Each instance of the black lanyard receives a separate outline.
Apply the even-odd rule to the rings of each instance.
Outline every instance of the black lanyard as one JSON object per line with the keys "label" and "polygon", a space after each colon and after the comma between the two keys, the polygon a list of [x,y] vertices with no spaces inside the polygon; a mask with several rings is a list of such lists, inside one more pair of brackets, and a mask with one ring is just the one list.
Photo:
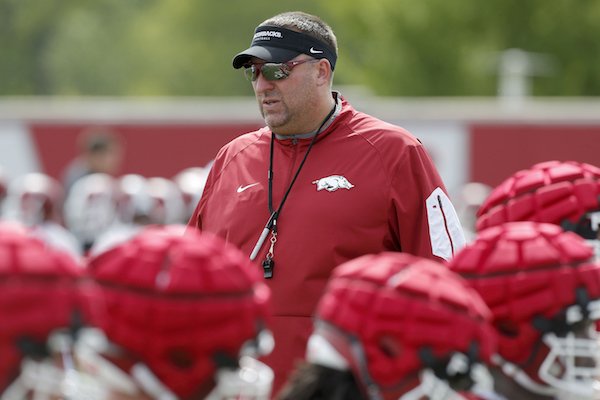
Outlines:
{"label": "black lanyard", "polygon": [[[317,137],[325,125],[330,119],[336,110],[337,106],[336,103],[332,109],[325,118],[317,130],[310,143],[308,148],[287,189],[277,209],[273,210],[272,193],[272,189],[274,173],[273,171],[274,139],[275,133],[271,132],[270,153],[270,160],[268,174],[268,204],[270,216],[250,256],[251,261],[255,259],[263,244],[269,232],[273,232],[276,236],[276,227],[277,219],[280,215],[283,207],[293,186],[296,181],[315,142]],[[273,265],[272,254],[267,256],[267,258],[263,264],[266,278],[271,278]]]}

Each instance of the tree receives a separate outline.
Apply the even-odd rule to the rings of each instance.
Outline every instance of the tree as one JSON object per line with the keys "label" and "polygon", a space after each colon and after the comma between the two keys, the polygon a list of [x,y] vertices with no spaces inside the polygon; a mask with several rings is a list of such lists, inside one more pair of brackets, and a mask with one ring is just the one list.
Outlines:
{"label": "tree", "polygon": [[600,2],[593,0],[490,0],[483,2],[472,0],[327,0],[289,0],[285,2],[228,0],[226,4],[205,0],[188,1],[166,0],[49,0],[42,2],[30,0],[0,0],[0,75],[0,94],[16,95],[37,94],[110,95],[169,95],[178,96],[251,95],[251,87],[231,65],[232,56],[249,44],[254,27],[263,20],[281,11],[300,10],[320,15],[332,25],[339,39],[340,58],[334,83],[361,85],[380,95],[399,96],[447,96],[492,95],[496,93],[499,54],[506,49],[515,48],[544,55],[552,62],[544,73],[533,78],[533,94],[548,96],[600,96],[600,23]]}

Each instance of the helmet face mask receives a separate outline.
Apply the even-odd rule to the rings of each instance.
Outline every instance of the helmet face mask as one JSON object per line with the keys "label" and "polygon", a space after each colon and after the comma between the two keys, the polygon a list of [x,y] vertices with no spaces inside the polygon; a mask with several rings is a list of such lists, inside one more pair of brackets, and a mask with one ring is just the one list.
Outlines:
{"label": "helmet face mask", "polygon": [[[489,311],[476,294],[466,283],[438,263],[403,253],[383,253],[361,257],[350,261],[336,269],[319,304],[312,338],[320,337],[324,340],[309,341],[307,359],[312,363],[336,369],[351,371],[365,397],[373,400],[392,399],[419,399],[423,396],[433,399],[462,399],[459,391],[470,390],[475,378],[472,374],[477,364],[488,361],[495,347],[495,337],[489,319]],[[310,348],[313,344],[321,349]]]}
{"label": "helmet face mask", "polygon": [[[2,358],[0,365],[0,395],[3,399],[26,398],[30,394],[35,398],[47,398],[51,395],[62,397],[75,387],[70,384],[78,381],[79,371],[71,358],[76,334],[81,326],[84,309],[81,287],[83,269],[77,260],[69,254],[57,250],[34,237],[32,231],[19,223],[0,222],[0,303],[0,338],[0,354]],[[91,393],[90,388],[79,385],[79,393]],[[67,398],[87,398],[94,400],[95,396],[67,396]]]}
{"label": "helmet face mask", "polygon": [[600,318],[600,265],[593,261],[593,252],[581,237],[572,232],[565,232],[557,225],[524,221],[507,223],[482,230],[476,240],[459,252],[449,264],[449,268],[465,277],[482,296],[492,311],[499,338],[499,351],[493,360],[510,383],[501,389],[508,390],[517,386],[528,392],[553,397],[562,393],[569,399],[600,399],[600,341],[597,330],[597,323]]}
{"label": "helmet face mask", "polygon": [[239,368],[235,369],[222,368],[217,370],[215,379],[216,383],[215,387],[205,399],[210,400],[235,399],[240,398],[251,400],[269,400],[274,376],[273,371],[265,364],[249,356],[242,356],[239,362]]}
{"label": "helmet face mask", "polygon": [[67,329],[58,329],[50,334],[47,342],[48,356],[42,358],[25,356],[21,362],[20,374],[2,394],[2,399],[19,399],[33,397],[31,398],[50,399],[59,398],[71,399],[106,400],[106,390],[85,371],[81,369],[75,354],[75,338]]}
{"label": "helmet face mask", "polygon": [[433,371],[429,369],[425,369],[420,374],[420,382],[418,386],[401,396],[398,400],[419,400],[425,397],[429,400],[465,400],[467,399],[454,390],[447,381],[438,378]]}
{"label": "helmet face mask", "polygon": [[[153,226],[145,228],[135,237],[91,258],[89,265],[90,274],[95,283],[90,293],[99,300],[92,321],[105,335],[104,341],[89,341],[87,357],[95,364],[105,364],[104,380],[115,392],[136,391],[152,399],[203,398],[209,393],[215,398],[237,397],[246,394],[250,396],[245,398],[269,399],[274,375],[268,366],[243,357],[250,355],[263,355],[272,349],[272,336],[266,332],[270,292],[246,256],[214,235],[193,231],[182,233],[178,226]],[[128,273],[122,274],[125,267]]]}
{"label": "helmet face mask", "polygon": [[550,386],[556,388],[558,393],[569,393],[583,399],[596,399],[600,393],[600,342],[600,334],[597,330],[597,322],[600,317],[600,299],[588,303],[584,311],[580,305],[570,306],[566,311],[566,321],[572,329],[565,335],[557,335],[553,333],[546,333],[542,338],[549,351],[539,368],[539,376],[541,380]]}

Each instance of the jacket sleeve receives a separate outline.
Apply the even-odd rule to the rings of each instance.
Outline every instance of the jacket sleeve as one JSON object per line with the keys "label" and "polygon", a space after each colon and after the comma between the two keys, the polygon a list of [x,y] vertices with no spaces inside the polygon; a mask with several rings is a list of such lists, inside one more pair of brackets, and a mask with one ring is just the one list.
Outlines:
{"label": "jacket sleeve", "polygon": [[392,176],[390,223],[393,235],[399,243],[400,250],[409,253],[422,257],[433,259],[437,261],[448,260],[461,248],[465,245],[465,237],[456,212],[447,194],[446,189],[433,162],[421,144],[408,145],[404,150]]}

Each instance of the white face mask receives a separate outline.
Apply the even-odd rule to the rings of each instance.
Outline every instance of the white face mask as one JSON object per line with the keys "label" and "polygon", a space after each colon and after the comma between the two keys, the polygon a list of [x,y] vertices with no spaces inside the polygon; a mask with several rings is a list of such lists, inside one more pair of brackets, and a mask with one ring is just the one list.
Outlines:
{"label": "white face mask", "polygon": [[244,356],[240,358],[240,368],[235,370],[225,369],[217,370],[216,379],[217,385],[206,398],[206,400],[220,400],[233,399],[256,400],[269,400],[270,398],[274,377],[274,373],[267,365],[248,356]]}
{"label": "white face mask", "polygon": [[541,365],[539,371],[539,376],[541,380],[551,387],[555,388],[560,397],[574,400],[581,399],[600,399],[600,335],[596,327],[596,322],[600,317],[600,300],[590,302],[587,306],[590,321],[584,321],[580,305],[573,305],[567,309],[566,317],[569,324],[584,324],[582,331],[568,333],[565,337],[559,337],[554,334],[545,334],[543,340],[550,350],[547,356]]}
{"label": "white face mask", "polygon": [[[102,332],[95,329],[86,329],[80,336],[76,351],[78,359],[91,366],[95,372],[94,378],[107,392],[120,393],[130,396],[138,395],[142,392],[157,400],[177,400],[177,396],[166,387],[159,379],[146,365],[139,363],[134,365],[128,373],[122,370],[100,355],[110,344]],[[269,400],[271,393],[274,376],[273,371],[266,365],[249,356],[241,356],[238,369],[221,369],[216,372],[215,377],[216,384],[205,400],[243,399],[248,400]],[[266,347],[273,338],[269,333],[259,338],[259,342],[267,342]],[[91,400],[102,400],[109,397],[73,397]]]}
{"label": "white face mask", "polygon": [[0,396],[0,400],[22,400],[31,396],[35,400],[69,399],[103,400],[107,398],[108,391],[93,377],[85,372],[78,369],[73,357],[74,344],[72,339],[68,333],[59,331],[49,335],[48,346],[52,355],[42,360],[34,360],[27,357],[22,360],[19,375]]}
{"label": "white face mask", "polygon": [[544,342],[550,347],[550,352],[540,367],[539,374],[540,378],[550,386],[556,388],[560,398],[572,400],[591,400],[600,398],[600,344],[600,337],[596,331],[588,338],[578,338],[571,332],[565,337],[558,337],[552,334],[544,335]]}
{"label": "white face mask", "polygon": [[432,400],[466,400],[465,398],[451,388],[449,384],[444,380],[439,379],[431,369],[424,369],[420,375],[420,384],[400,397],[399,400],[419,400],[425,397],[426,398]]}

